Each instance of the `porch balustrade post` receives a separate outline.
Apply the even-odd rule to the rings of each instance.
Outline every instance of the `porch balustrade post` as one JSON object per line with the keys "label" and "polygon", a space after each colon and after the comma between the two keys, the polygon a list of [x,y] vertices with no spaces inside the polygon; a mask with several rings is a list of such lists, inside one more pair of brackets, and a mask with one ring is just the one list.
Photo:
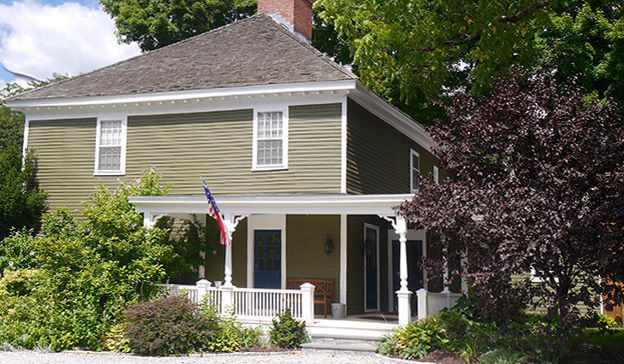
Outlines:
{"label": "porch balustrade post", "polygon": [[422,288],[417,291],[418,303],[418,319],[420,320],[426,318],[428,313],[428,293],[426,289]]}
{"label": "porch balustrade post", "polygon": [[407,251],[406,247],[407,237],[407,224],[405,220],[402,216],[398,215],[396,217],[396,223],[394,224],[395,232],[399,235],[400,249],[400,288],[397,292],[398,304],[398,317],[399,325],[407,325],[411,320],[411,307],[410,300],[412,292],[409,291],[408,286]]}
{"label": "porch balustrade post", "polygon": [[227,316],[235,310],[234,305],[235,304],[234,299],[234,286],[230,285],[229,287],[223,285],[220,287],[221,293],[221,316]]}
{"label": "porch balustrade post", "polygon": [[197,290],[197,298],[198,302],[197,303],[201,304],[203,301],[208,291],[208,288],[213,284],[209,281],[205,279],[202,279],[196,282]]}
{"label": "porch balustrade post", "polygon": [[314,294],[315,286],[310,283],[305,283],[300,286],[300,290],[302,291],[302,317],[306,324],[312,324],[314,320]]}

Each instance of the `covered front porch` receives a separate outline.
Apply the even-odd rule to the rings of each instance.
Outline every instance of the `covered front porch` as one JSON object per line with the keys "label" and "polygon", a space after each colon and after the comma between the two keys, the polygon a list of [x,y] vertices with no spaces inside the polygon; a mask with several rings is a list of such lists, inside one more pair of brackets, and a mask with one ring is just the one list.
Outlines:
{"label": "covered front porch", "polygon": [[[304,285],[297,289],[286,289],[289,280],[326,280],[335,283],[331,303],[342,304],[350,320],[370,313],[392,319],[382,323],[390,325],[405,325],[417,317],[425,317],[446,306],[454,304],[458,295],[447,290],[432,295],[423,284],[427,277],[416,264],[423,255],[431,254],[426,245],[426,234],[422,231],[409,230],[403,218],[395,213],[394,207],[413,196],[412,195],[323,195],[215,196],[232,243],[225,247],[225,257],[218,260],[211,259],[200,270],[200,278],[207,278],[198,282],[194,291],[199,301],[206,294],[223,310],[232,310],[239,319],[269,322],[277,314],[289,306],[295,316],[312,324],[324,319],[324,306],[314,303],[314,287]],[[157,197],[132,197],[130,201],[144,214],[144,225],[151,226],[162,216],[186,218],[192,215],[205,216],[210,210],[204,196],[161,196]]]}

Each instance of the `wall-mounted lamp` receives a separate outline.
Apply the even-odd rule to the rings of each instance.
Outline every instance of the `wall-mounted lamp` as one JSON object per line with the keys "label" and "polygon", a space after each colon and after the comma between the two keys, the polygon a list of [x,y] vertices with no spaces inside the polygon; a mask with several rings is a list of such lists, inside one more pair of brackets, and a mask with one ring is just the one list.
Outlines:
{"label": "wall-mounted lamp", "polygon": [[330,255],[332,252],[334,245],[333,247],[333,243],[328,234],[327,237],[326,241],[324,245],[324,250],[325,254]]}

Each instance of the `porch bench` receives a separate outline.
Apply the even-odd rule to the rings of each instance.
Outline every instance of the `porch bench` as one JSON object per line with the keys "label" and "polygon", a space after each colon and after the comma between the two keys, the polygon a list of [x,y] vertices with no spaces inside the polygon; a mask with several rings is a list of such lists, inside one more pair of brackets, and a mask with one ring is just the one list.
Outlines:
{"label": "porch bench", "polygon": [[331,280],[307,279],[287,279],[287,289],[299,289],[301,285],[305,283],[309,283],[315,286],[314,295],[314,304],[323,304],[324,308],[324,317],[327,318],[327,306],[333,302],[334,294],[334,282]]}

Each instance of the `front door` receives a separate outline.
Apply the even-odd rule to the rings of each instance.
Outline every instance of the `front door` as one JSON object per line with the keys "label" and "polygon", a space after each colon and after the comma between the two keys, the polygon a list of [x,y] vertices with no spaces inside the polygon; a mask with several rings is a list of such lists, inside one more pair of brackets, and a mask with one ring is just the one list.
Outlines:
{"label": "front door", "polygon": [[365,305],[365,311],[367,312],[380,310],[379,305],[379,228],[373,225],[365,224],[364,229],[364,261]]}
{"label": "front door", "polygon": [[255,230],[254,233],[255,258],[254,285],[255,288],[272,288],[277,289],[281,288],[281,230]]}

